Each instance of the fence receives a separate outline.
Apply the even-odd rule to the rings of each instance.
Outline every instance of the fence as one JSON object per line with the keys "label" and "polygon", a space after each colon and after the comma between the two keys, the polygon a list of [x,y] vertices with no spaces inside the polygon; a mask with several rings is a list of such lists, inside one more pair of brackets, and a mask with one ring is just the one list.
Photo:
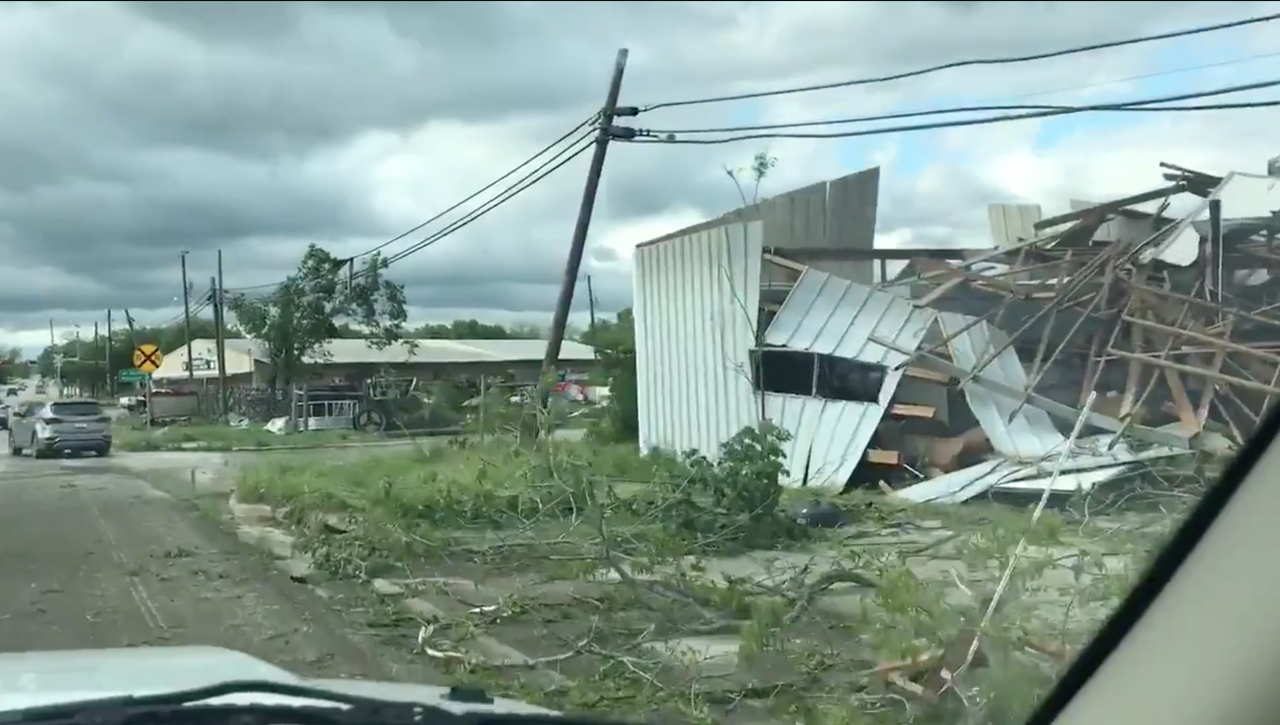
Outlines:
{"label": "fence", "polygon": [[[274,418],[288,416],[290,412],[290,398],[287,391],[277,390],[273,391],[264,387],[236,387],[228,387],[227,393],[229,413],[233,416],[238,416],[257,421],[265,421]],[[215,386],[199,390],[201,413],[208,418],[217,417],[220,407],[218,398],[219,392]]]}

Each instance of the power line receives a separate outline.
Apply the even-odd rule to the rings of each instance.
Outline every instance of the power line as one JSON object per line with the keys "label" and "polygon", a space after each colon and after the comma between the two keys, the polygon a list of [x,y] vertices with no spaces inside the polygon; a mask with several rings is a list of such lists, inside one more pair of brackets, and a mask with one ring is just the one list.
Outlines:
{"label": "power line", "polygon": [[[192,307],[190,313],[193,317],[208,309],[212,301],[212,288],[201,295],[202,299],[196,306]],[[153,327],[168,327],[179,323],[184,320],[187,312],[182,312],[167,321],[153,325]]]}
{"label": "power line", "polygon": [[1137,75],[1094,82],[1080,85],[1043,90],[1002,97],[995,100],[1006,102],[1092,89],[1112,85],[1145,80],[1234,65],[1266,59],[1280,57],[1280,52],[1272,52],[1227,59],[1210,63],[1166,69]]}
{"label": "power line", "polygon": [[[539,183],[590,149],[594,144],[588,140],[595,132],[590,130],[579,138],[571,145],[553,155],[480,206],[438,231],[419,240],[409,247],[384,259],[384,267],[389,266],[441,241],[500,207]],[[369,274],[364,269],[351,276],[353,281]],[[257,288],[279,285],[275,282],[271,285],[262,285]],[[242,288],[236,292],[256,288]]]}
{"label": "power line", "polygon": [[[1280,100],[1250,102],[1148,107],[1157,104],[1195,99],[1280,86],[1280,79],[1201,92],[1115,103],[1074,106],[1054,106],[1028,112],[861,130],[824,133],[753,133],[713,139],[682,139],[671,137],[656,137],[661,132],[636,129],[620,129],[620,139],[634,143],[712,145],[763,139],[825,139],[848,138],[992,124],[1013,121],[1043,118],[1087,112],[1182,112],[1264,108],[1280,106]],[[928,111],[792,124],[777,124],[782,128],[807,126],[838,125],[972,111],[997,109],[1001,107],[972,107]],[[759,127],[746,126],[718,130],[720,132],[750,131]],[[715,128],[707,130],[695,129],[685,133],[716,132]]]}
{"label": "power line", "polygon": [[[486,215],[540,182],[593,147],[593,142],[580,143],[593,134],[587,134],[576,148],[570,147],[562,151],[506,189],[499,195],[468,215],[454,222],[446,228],[387,258],[386,262],[388,266],[422,250],[451,235]],[[565,156],[557,163],[551,163],[561,156]]]}
{"label": "power line", "polygon": [[[886,114],[811,121],[782,122],[778,123],[712,128],[670,129],[637,129],[643,135],[686,135],[791,129],[796,128],[864,123],[963,113],[1003,111],[1028,111],[1051,110],[1074,111],[1078,109],[1121,112],[1158,112],[1188,110],[1214,110],[1194,107],[1151,108],[1147,106],[1157,103],[1208,97],[1204,94],[1195,93],[1184,96],[1131,102],[1121,102],[1121,107],[1101,107],[1094,109],[1074,105],[1056,104],[992,104],[897,112]],[[1265,88],[1276,84],[1268,82],[1263,84],[1209,91],[1208,96]],[[1151,74],[1125,79],[1120,79],[1114,82],[1138,80],[1164,74]],[[1231,62],[1239,62],[1258,58],[1280,56],[1279,52],[1266,56],[1256,56]],[[1013,98],[1028,98],[1053,92],[1027,94]]]}
{"label": "power line", "polygon": [[420,224],[372,248],[353,257],[355,259],[373,254],[396,242],[408,237],[418,231],[435,222],[506,180],[583,129],[592,124],[597,118],[598,114],[588,118],[517,166],[460,201]]}
{"label": "power line", "polygon": [[[596,121],[599,114],[594,114],[589,117],[515,167],[456,203],[423,222],[372,248],[340,261],[344,263],[374,254],[389,246],[410,236],[460,208],[513,176]],[[225,290],[227,292],[242,292],[277,287],[281,282],[273,282],[263,284]],[[589,131],[570,142],[569,149],[592,132]],[[556,159],[566,151],[551,156],[551,160]]]}
{"label": "power line", "polygon": [[1057,58],[1101,50],[1118,48],[1151,42],[1180,38],[1274,21],[1280,18],[1280,14],[1270,14],[1231,22],[1197,27],[1183,30],[1075,47],[1049,52],[1020,56],[962,60],[907,72],[875,77],[799,87],[652,104],[640,109],[645,112],[659,109],[740,101],[884,83],[918,77],[952,69],[968,67],[1013,64]]}

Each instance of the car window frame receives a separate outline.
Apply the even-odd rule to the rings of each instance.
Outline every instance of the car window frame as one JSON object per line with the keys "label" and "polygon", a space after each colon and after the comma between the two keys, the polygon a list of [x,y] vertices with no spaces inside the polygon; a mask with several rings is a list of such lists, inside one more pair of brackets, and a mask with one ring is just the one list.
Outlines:
{"label": "car window frame", "polygon": [[1280,406],[1272,406],[1251,438],[1180,524],[1139,581],[1028,719],[1027,725],[1107,725],[1114,723],[1158,722],[1164,725],[1200,725],[1209,722],[1230,724],[1271,722],[1280,707],[1280,689],[1273,684],[1280,673],[1280,618],[1275,615],[1275,602],[1280,600],[1280,568],[1276,567],[1275,552],[1280,550],[1280,489],[1273,471],[1280,471]]}
{"label": "car window frame", "polygon": [[[73,400],[67,400],[63,401],[53,401],[47,404],[52,415],[56,417],[60,415],[79,417],[99,417],[105,414],[105,411],[100,403],[95,401]],[[59,405],[63,406],[72,405],[91,405],[96,406],[97,410],[93,413],[61,413],[57,410]]]}

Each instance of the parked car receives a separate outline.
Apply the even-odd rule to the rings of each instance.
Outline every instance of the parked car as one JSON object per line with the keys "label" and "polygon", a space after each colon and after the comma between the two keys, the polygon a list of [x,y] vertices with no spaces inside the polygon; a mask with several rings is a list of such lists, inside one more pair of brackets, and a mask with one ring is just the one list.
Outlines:
{"label": "parked car", "polygon": [[9,426],[9,421],[10,409],[9,405],[0,403],[0,430],[8,430]]}
{"label": "parked car", "polygon": [[35,458],[45,458],[55,454],[89,452],[102,456],[109,455],[112,443],[111,420],[98,402],[90,400],[32,401],[13,411],[10,417],[9,451],[11,455],[19,455],[29,450]]}

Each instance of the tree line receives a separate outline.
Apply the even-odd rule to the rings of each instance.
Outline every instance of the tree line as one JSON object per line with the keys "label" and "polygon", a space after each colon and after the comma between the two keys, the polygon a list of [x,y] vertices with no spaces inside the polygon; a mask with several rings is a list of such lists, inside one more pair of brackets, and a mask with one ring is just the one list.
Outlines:
{"label": "tree line", "polygon": [[[313,243],[305,252],[296,271],[266,294],[228,294],[225,298],[226,310],[236,323],[225,325],[228,339],[251,338],[271,363],[276,378],[269,383],[273,386],[287,387],[303,374],[305,360],[332,339],[364,338],[377,348],[420,339],[544,339],[547,330],[537,325],[504,326],[470,319],[408,327],[404,286],[386,277],[387,261],[377,252],[360,261],[339,259]],[[132,350],[147,342],[167,353],[187,343],[186,324],[181,320],[161,326],[120,325],[91,337],[68,337],[45,348],[37,358],[37,370],[43,377],[55,376],[55,354],[63,354],[62,376],[65,381],[87,392],[102,393],[107,387],[106,370],[118,371],[132,367]],[[566,336],[599,348],[603,368],[610,378],[615,405],[626,409],[618,420],[609,422],[619,437],[634,437],[635,383],[633,326],[629,309],[612,320],[601,321],[588,331],[568,330]],[[215,321],[205,318],[191,320],[191,339],[213,339],[216,335]]]}

